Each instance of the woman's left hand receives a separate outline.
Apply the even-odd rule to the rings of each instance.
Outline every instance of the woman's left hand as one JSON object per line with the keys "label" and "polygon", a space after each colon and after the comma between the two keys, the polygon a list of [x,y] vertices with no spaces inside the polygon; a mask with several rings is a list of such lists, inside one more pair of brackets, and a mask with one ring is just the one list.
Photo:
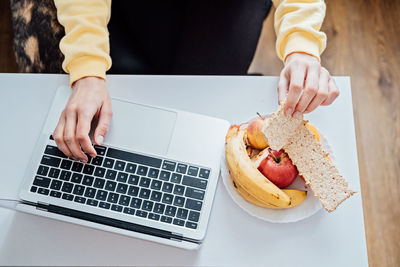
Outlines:
{"label": "woman's left hand", "polygon": [[278,87],[278,91],[279,103],[285,102],[285,114],[298,118],[303,114],[311,112],[321,105],[326,106],[331,104],[339,95],[339,91],[334,80],[330,75],[327,69],[323,68],[318,60],[318,59],[313,56],[303,53],[293,53],[286,58],[285,62],[285,66],[281,72]]}

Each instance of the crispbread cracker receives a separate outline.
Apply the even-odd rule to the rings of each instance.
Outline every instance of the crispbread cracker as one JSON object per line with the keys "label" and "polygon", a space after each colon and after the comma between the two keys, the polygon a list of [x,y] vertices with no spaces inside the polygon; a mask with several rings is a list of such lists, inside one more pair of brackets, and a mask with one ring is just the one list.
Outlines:
{"label": "crispbread cracker", "polygon": [[321,144],[315,139],[313,135],[304,124],[308,123],[302,119],[295,119],[285,115],[283,111],[283,105],[281,105],[277,112],[273,114],[266,126],[262,129],[272,149],[278,150],[283,148],[299,171],[299,175],[302,175],[306,182],[312,190],[315,196],[319,199],[326,210],[330,212],[336,209],[338,205],[356,192],[349,188],[346,180],[342,177],[337,169],[326,157],[327,153],[323,151]]}

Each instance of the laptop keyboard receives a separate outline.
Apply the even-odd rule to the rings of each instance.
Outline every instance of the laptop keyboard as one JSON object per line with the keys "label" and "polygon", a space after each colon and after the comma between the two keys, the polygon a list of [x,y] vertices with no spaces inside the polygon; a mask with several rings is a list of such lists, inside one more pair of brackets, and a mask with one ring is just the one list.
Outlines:
{"label": "laptop keyboard", "polygon": [[75,202],[82,204],[140,217],[193,229],[197,228],[210,173],[210,169],[179,162],[139,154],[104,146],[94,146],[98,156],[94,158],[89,158],[89,163],[82,163],[71,159],[66,156],[55,146],[48,144],[43,155],[30,191],[36,193]]}

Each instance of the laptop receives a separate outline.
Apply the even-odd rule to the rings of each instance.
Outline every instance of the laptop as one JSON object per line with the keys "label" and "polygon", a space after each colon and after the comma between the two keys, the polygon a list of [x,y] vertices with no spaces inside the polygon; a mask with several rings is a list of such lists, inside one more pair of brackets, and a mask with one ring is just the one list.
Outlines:
{"label": "laptop", "polygon": [[71,92],[70,87],[62,86],[57,89],[56,94],[26,170],[19,196],[20,200],[16,207],[20,211],[133,237],[186,249],[197,249],[201,244],[205,236],[219,175],[221,154],[224,148],[225,135],[230,124],[224,120],[173,109],[130,102],[123,99],[112,98],[113,116],[104,144],[95,147],[98,156],[89,160],[86,164],[67,157],[58,149],[51,135],[66,104]]}

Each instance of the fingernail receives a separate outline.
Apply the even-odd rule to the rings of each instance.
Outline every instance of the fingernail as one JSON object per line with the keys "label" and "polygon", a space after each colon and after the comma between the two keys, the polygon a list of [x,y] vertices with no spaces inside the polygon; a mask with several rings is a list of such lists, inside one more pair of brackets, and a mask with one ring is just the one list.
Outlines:
{"label": "fingernail", "polygon": [[97,139],[98,143],[101,145],[103,143],[104,137],[100,135],[99,135]]}
{"label": "fingernail", "polygon": [[286,115],[288,116],[292,115],[292,111],[293,112],[292,108],[288,108],[286,111]]}
{"label": "fingernail", "polygon": [[294,118],[299,119],[300,119],[302,114],[300,112],[296,111],[293,115]]}

